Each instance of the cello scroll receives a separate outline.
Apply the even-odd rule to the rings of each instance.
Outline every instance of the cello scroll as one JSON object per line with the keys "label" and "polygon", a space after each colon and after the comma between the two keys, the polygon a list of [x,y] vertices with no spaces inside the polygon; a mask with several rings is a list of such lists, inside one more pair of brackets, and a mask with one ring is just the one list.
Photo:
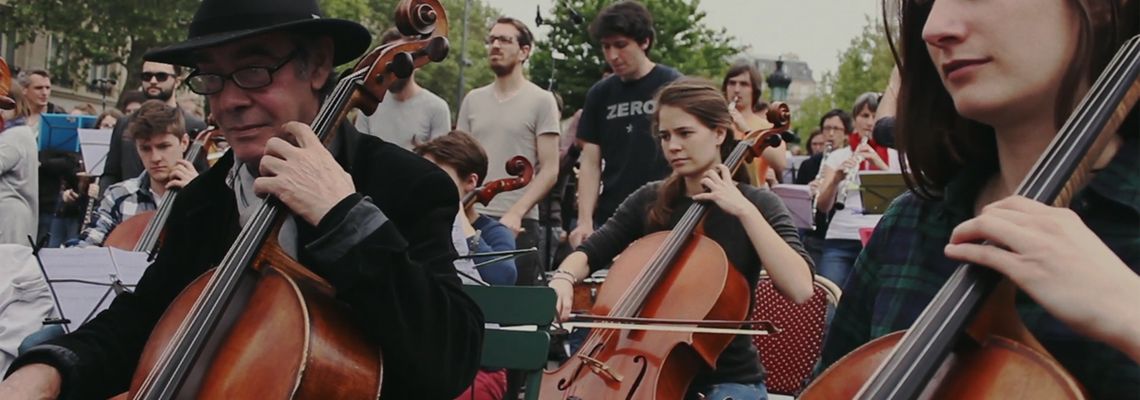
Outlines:
{"label": "cello scroll", "polygon": [[463,198],[462,204],[465,208],[477,202],[485,206],[499,193],[516,190],[526,186],[532,180],[534,172],[533,166],[524,156],[518,155],[508,160],[505,167],[507,173],[515,177],[512,178],[505,178],[485,183],[485,184],[466,194]]}
{"label": "cello scroll", "polygon": [[362,82],[358,86],[350,105],[369,115],[375,112],[376,105],[385,98],[388,87],[398,80],[408,78],[414,70],[432,62],[442,61],[449,53],[449,43],[447,36],[449,27],[446,12],[438,0],[415,0],[401,2],[397,7],[395,18],[398,29],[409,38],[381,46],[364,56],[353,69],[353,71],[367,71]]}
{"label": "cello scroll", "polygon": [[[766,114],[767,120],[774,125],[770,128],[752,131],[746,134],[743,141],[751,141],[750,148],[744,154],[744,163],[750,162],[753,159],[760,156],[765,148],[770,147],[777,147],[783,139],[783,135],[788,134],[791,124],[791,115],[790,108],[785,102],[773,102]],[[725,165],[730,165],[727,161]]]}

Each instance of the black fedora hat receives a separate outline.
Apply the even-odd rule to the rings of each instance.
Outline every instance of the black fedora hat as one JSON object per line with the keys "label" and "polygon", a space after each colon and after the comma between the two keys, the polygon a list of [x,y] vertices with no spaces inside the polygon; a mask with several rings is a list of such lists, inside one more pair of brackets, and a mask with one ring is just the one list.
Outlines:
{"label": "black fedora hat", "polygon": [[282,31],[331,36],[334,42],[334,65],[350,61],[360,56],[371,44],[371,35],[361,24],[348,20],[324,18],[316,0],[203,0],[189,27],[188,39],[180,43],[145,53],[144,60],[193,67],[195,63],[194,54],[196,50],[223,44],[264,33]]}

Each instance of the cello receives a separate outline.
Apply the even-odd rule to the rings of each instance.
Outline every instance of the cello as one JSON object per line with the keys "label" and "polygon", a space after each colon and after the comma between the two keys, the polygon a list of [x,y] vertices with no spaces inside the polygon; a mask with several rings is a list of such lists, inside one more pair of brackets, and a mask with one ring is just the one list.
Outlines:
{"label": "cello", "polygon": [[[108,233],[103,246],[138,252],[145,252],[153,254],[157,250],[160,238],[171,210],[179,192],[177,188],[168,189],[163,202],[157,210],[140,212],[123,221]],[[204,149],[208,152],[213,138],[220,133],[218,129],[212,128],[199,133],[192,142],[186,154],[184,159],[192,162],[197,159]]]}
{"label": "cello", "polygon": [[[840,359],[807,387],[801,397],[807,399],[857,398],[863,399],[958,398],[998,397],[1007,398],[1086,398],[1083,388],[1043,347],[1022,324],[1014,309],[1014,286],[993,269],[963,262],[955,271],[908,330],[883,336],[869,342]],[[1017,194],[1042,203],[1063,206],[1090,180],[1093,164],[1140,98],[1140,35],[1125,42],[1016,190]]]}
{"label": "cello", "polygon": [[[198,277],[173,300],[152,330],[125,396],[135,399],[222,398],[377,398],[380,392],[382,372],[380,348],[355,325],[329,283],[289,256],[276,239],[287,214],[279,200],[268,195],[251,215],[219,266]],[[396,7],[396,24],[403,33],[414,38],[381,46],[362,58],[351,72],[342,77],[322,103],[311,127],[318,137],[325,143],[350,106],[371,113],[395,80],[408,77],[417,67],[445,58],[448,50],[446,13],[437,0],[404,0]]]}
{"label": "cello", "polygon": [[532,164],[523,155],[516,155],[507,161],[505,167],[506,172],[514,177],[500,179],[489,182],[465,194],[461,200],[462,208],[466,209],[477,202],[485,206],[492,200],[494,196],[500,193],[520,189],[526,186],[532,180],[534,172]]}
{"label": "cello", "polygon": [[[544,372],[539,399],[682,399],[692,380],[701,369],[714,367],[718,358],[734,338],[736,334],[698,332],[705,321],[738,326],[744,325],[750,301],[749,285],[741,273],[731,264],[719,244],[701,233],[700,226],[710,207],[705,202],[694,202],[671,231],[653,233],[632,243],[616,258],[591,310],[598,320],[649,322],[696,326],[677,329],[640,329],[632,323],[620,328],[593,329],[576,354],[557,369]],[[774,103],[766,116],[775,127],[750,133],[737,145],[724,163],[731,171],[735,171],[747,161],[760,155],[765,148],[779,145],[782,134],[789,129],[790,113],[787,104]]]}

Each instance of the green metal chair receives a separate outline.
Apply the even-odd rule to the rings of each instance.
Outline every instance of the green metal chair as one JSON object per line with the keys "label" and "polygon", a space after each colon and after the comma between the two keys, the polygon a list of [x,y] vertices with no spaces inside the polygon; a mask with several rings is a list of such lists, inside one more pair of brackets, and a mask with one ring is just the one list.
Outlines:
{"label": "green metal chair", "polygon": [[547,361],[550,341],[549,329],[554,319],[556,296],[554,291],[548,287],[526,286],[487,286],[465,285],[464,290],[478,304],[484,315],[485,322],[500,324],[499,328],[487,328],[484,337],[481,362],[482,367],[524,371],[526,375],[526,400],[537,400],[543,371]]}

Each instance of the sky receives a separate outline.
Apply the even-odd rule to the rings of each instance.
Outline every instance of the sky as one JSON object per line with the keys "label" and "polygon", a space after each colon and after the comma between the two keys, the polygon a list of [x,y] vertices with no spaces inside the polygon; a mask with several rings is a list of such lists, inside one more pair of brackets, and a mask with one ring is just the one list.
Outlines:
{"label": "sky", "polygon": [[[726,28],[728,33],[736,38],[737,44],[750,47],[749,54],[771,57],[786,53],[795,53],[813,69],[813,74],[818,81],[825,71],[834,71],[838,64],[838,54],[847,47],[851,39],[857,36],[866,22],[865,14],[879,20],[881,0],[701,0],[700,8],[707,13],[705,24],[713,29]],[[548,19],[555,0],[483,0],[506,15],[521,19],[529,24],[533,24],[537,4]],[[548,28],[544,27],[535,33],[540,43]]]}

